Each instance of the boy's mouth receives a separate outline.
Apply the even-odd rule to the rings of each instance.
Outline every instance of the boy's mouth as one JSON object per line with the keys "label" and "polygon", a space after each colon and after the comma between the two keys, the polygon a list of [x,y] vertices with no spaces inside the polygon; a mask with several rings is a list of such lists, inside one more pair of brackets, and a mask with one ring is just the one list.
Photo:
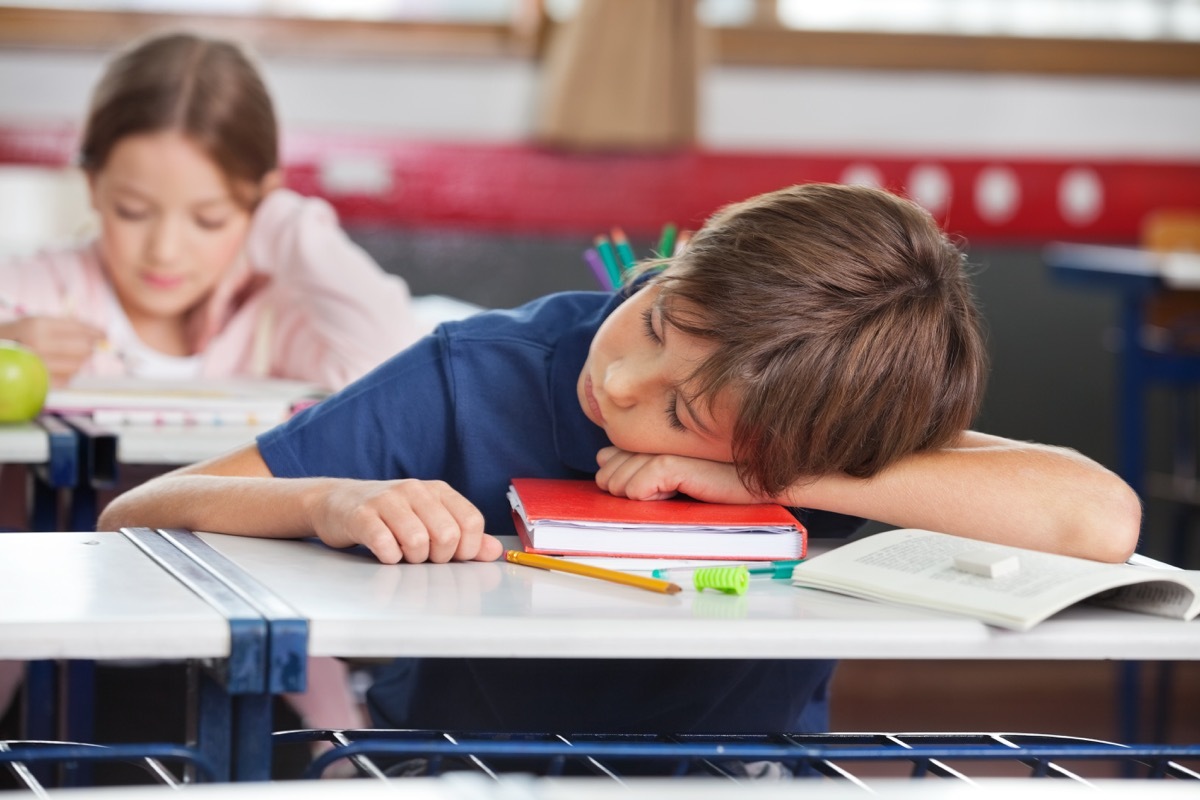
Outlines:
{"label": "boy's mouth", "polygon": [[584,377],[584,392],[587,403],[598,424],[603,426],[605,421],[598,402],[594,394],[592,381],[589,375]]}

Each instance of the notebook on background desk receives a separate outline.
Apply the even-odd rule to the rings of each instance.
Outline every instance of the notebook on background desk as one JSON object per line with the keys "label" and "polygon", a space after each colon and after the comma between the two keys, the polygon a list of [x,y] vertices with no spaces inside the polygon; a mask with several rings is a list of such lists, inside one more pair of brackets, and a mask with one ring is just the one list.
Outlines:
{"label": "notebook on background desk", "polygon": [[329,392],[316,385],[299,381],[276,379],[205,379],[201,382],[139,379],[126,377],[116,378],[83,377],[76,380],[67,388],[51,390],[43,411],[66,416],[89,416],[99,427],[131,425],[273,425],[287,420],[293,413],[317,401]]}

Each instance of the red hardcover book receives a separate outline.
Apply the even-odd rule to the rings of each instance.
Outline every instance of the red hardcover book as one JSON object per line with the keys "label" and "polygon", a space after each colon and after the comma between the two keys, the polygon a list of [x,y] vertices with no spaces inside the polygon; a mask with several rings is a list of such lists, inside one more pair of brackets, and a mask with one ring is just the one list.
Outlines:
{"label": "red hardcover book", "polygon": [[739,561],[800,559],[806,556],[807,531],[785,507],[775,504],[740,505],[707,503],[681,497],[655,501],[639,501],[616,497],[601,490],[590,480],[518,478],[512,480],[508,494],[518,535],[526,551],[558,555],[664,558],[726,559]]}

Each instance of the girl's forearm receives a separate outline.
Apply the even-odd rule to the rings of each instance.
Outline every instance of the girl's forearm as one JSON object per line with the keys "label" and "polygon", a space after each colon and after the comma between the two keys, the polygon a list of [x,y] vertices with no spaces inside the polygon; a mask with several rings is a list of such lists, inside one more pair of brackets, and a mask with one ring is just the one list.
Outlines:
{"label": "girl's forearm", "polygon": [[861,516],[895,526],[929,529],[990,541],[1106,561],[1125,561],[1136,545],[1141,523],[1141,502],[1126,483],[1096,463],[1070,450],[1014,441],[968,432],[952,447],[911,456],[868,480],[829,475],[814,482],[799,483],[779,499],[790,505],[821,508]]}

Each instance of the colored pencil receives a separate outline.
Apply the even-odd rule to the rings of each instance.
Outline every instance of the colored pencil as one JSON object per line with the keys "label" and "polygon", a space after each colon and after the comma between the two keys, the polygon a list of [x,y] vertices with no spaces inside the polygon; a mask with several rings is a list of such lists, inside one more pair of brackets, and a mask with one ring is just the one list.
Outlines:
{"label": "colored pencil", "polygon": [[617,288],[611,283],[608,272],[599,254],[595,248],[588,248],[584,253],[584,258],[601,288],[607,290],[611,290]]}
{"label": "colored pencil", "polygon": [[621,262],[622,272],[627,272],[632,269],[636,264],[636,257],[632,248],[625,234],[621,228],[612,228],[612,239]]}
{"label": "colored pencil", "polygon": [[660,237],[656,254],[660,258],[667,258],[672,257],[677,233],[677,229],[674,223],[668,223],[663,226]]}
{"label": "colored pencil", "polygon": [[614,288],[622,286],[621,271],[618,266],[612,245],[606,237],[602,236],[598,236],[595,240],[595,246],[602,259],[608,273],[611,283]]}
{"label": "colored pencil", "polygon": [[680,586],[669,581],[617,571],[543,555],[511,550],[505,550],[505,559],[509,562],[549,570],[565,572],[635,587],[659,593],[674,594],[682,591]]}

